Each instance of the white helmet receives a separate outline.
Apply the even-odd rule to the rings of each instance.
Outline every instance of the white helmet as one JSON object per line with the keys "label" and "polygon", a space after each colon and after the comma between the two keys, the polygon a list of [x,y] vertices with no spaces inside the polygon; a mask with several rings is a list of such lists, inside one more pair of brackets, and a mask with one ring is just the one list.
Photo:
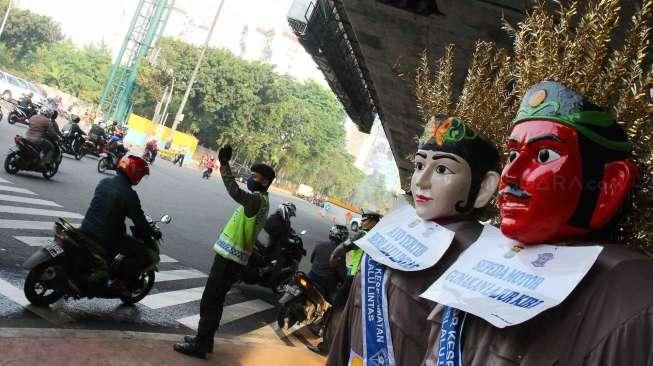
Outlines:
{"label": "white helmet", "polygon": [[278,208],[278,211],[282,216],[284,220],[289,220],[291,216],[292,217],[296,216],[296,207],[293,203],[287,202],[283,202],[285,203],[280,204]]}

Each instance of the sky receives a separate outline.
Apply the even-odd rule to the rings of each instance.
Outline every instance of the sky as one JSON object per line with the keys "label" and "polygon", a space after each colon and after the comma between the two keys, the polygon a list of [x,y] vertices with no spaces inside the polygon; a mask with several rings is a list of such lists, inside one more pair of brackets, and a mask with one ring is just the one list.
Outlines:
{"label": "sky", "polygon": [[[61,24],[64,35],[78,45],[106,43],[115,55],[119,49],[129,26],[130,22],[139,0],[14,0],[18,7],[51,17]],[[237,45],[244,24],[256,24],[270,28],[282,26],[287,28],[286,15],[293,0],[226,0],[213,35],[211,45],[229,48],[233,45]],[[211,22],[220,4],[220,0],[176,0],[174,8],[164,34],[170,36],[180,37],[189,42],[199,44],[203,42]]]}

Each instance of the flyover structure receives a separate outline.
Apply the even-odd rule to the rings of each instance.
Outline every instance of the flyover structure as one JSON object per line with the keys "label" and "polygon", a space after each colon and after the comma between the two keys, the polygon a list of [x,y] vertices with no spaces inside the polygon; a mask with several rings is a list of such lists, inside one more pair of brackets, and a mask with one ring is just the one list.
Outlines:
{"label": "flyover structure", "polygon": [[[288,21],[305,49],[314,58],[334,92],[343,104],[348,114],[361,131],[368,133],[376,116],[380,118],[398,167],[403,187],[407,187],[412,173],[412,163],[409,157],[416,149],[417,137],[421,132],[416,104],[407,84],[396,74],[414,70],[423,49],[428,49],[433,58],[440,57],[448,44],[455,43],[456,75],[456,87],[461,88],[476,40],[491,40],[501,47],[510,47],[511,40],[502,27],[502,19],[514,25],[521,20],[534,1],[530,0],[295,0],[288,15]],[[636,0],[624,0],[625,16],[630,16]]]}

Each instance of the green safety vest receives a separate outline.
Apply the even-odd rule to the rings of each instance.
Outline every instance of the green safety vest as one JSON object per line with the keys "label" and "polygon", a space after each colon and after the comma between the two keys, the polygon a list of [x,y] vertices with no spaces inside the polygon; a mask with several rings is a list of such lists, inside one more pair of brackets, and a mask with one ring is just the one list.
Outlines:
{"label": "green safety vest", "polygon": [[247,217],[244,211],[244,207],[240,206],[234,213],[229,221],[224,228],[213,248],[215,252],[224,258],[233,261],[242,265],[247,265],[248,261],[253,249],[258,234],[263,228],[267,219],[269,208],[269,199],[267,194],[261,194],[262,201],[258,213],[252,217]]}
{"label": "green safety vest", "polygon": [[[364,252],[361,248],[357,248],[351,251],[351,256],[352,260],[349,266],[348,271],[348,276],[354,277],[358,273],[359,267]],[[361,234],[356,240],[360,239],[367,234],[367,231],[361,229]]]}

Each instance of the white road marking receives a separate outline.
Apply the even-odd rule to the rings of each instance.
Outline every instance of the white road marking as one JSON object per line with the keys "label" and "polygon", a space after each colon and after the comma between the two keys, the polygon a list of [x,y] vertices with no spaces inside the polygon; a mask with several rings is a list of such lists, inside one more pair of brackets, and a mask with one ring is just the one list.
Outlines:
{"label": "white road marking", "polygon": [[[158,309],[182,304],[194,301],[200,300],[204,289],[204,287],[197,287],[188,289],[165,292],[149,295],[139,302],[141,304],[152,309]],[[227,295],[238,293],[241,292],[236,289],[231,289]]]}
{"label": "white road marking", "polygon": [[15,220],[10,220],[0,219],[0,229],[18,229],[41,230],[54,230],[54,222],[42,221]]}
{"label": "white road marking", "polygon": [[160,282],[178,280],[207,277],[207,275],[199,271],[192,269],[182,269],[180,270],[175,270],[161,271],[156,274],[155,282]]}
{"label": "white road marking", "polygon": [[13,184],[13,182],[7,180],[0,177],[0,183],[7,184]]}
{"label": "white road marking", "polygon": [[160,263],[171,263],[178,262],[177,260],[173,258],[163,254],[161,254],[160,257]]}
{"label": "white road marking", "polygon": [[[5,191],[19,193],[33,195],[37,195],[37,194],[29,190],[22,188],[11,186],[1,186],[0,184],[0,190]],[[0,181],[1,184],[3,182],[1,181]]]}
{"label": "white road marking", "polygon": [[[225,324],[254,314],[274,308],[275,307],[271,304],[259,299],[252,300],[227,306],[224,307],[222,317],[220,323]],[[200,316],[198,314],[176,320],[180,323],[194,330],[197,330],[197,326]]]}
{"label": "white road marking", "polygon": [[64,207],[52,201],[40,199],[24,197],[0,194],[0,201],[4,201],[24,203],[56,207]]}
{"label": "white road marking", "polygon": [[55,324],[60,325],[74,321],[74,319],[65,313],[58,311],[54,311],[49,308],[39,307],[34,306],[25,298],[24,291],[15,287],[10,283],[0,278],[0,294],[14,302],[26,308],[41,317]]}
{"label": "white road marking", "polygon": [[0,205],[0,213],[5,213],[20,214],[40,216],[47,216],[67,218],[76,219],[82,219],[85,217],[77,213],[64,211],[54,210],[41,209],[26,207],[10,206],[4,205]]}
{"label": "white road marking", "polygon": [[36,247],[43,246],[49,243],[48,242],[48,241],[53,239],[52,236],[46,237],[23,236],[14,236],[14,238],[30,246]]}
{"label": "white road marking", "polygon": [[[10,229],[33,230],[54,230],[54,222],[46,221],[40,221],[18,220],[10,220],[0,219],[0,229]],[[77,228],[81,225],[74,222],[72,225]]]}

